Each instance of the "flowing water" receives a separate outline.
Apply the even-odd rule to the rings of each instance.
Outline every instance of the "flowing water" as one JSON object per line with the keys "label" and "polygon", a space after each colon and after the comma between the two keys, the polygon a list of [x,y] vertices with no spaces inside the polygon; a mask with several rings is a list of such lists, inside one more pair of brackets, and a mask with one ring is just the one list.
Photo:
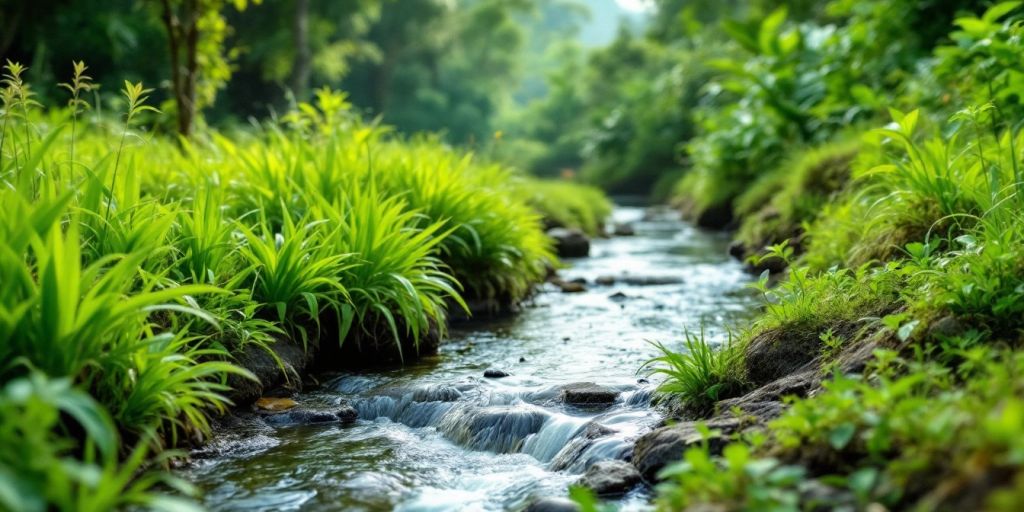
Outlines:
{"label": "flowing water", "polygon": [[[231,448],[192,463],[182,474],[205,491],[206,505],[215,510],[261,511],[282,510],[519,510],[538,497],[563,496],[592,461],[628,457],[634,439],[661,420],[650,404],[653,386],[635,373],[656,351],[646,340],[658,340],[679,349],[684,329],[706,327],[709,338],[722,340],[724,327],[750,314],[754,300],[744,287],[749,277],[726,254],[727,237],[698,231],[665,212],[655,215],[638,208],[619,207],[615,212],[616,221],[632,223],[638,235],[594,241],[590,258],[574,261],[561,274],[567,280],[582,278],[588,282],[585,293],[566,294],[549,284],[520,314],[510,319],[454,325],[439,354],[400,370],[343,374],[299,398],[301,403],[354,405],[361,417],[355,424],[241,429],[231,433]],[[615,405],[598,409],[573,407],[560,402],[561,385],[590,381],[620,392]],[[617,503],[623,509],[649,509],[649,491],[638,489]],[[501,380],[482,377],[489,367],[512,373]],[[594,281],[601,276],[617,276],[617,284],[598,286]]]}

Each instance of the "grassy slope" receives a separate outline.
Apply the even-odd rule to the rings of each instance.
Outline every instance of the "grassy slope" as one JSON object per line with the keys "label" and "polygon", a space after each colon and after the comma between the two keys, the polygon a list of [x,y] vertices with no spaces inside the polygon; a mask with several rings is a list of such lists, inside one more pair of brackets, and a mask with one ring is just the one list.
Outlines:
{"label": "grassy slope", "polygon": [[[1017,118],[1020,106],[972,81],[974,51],[985,55],[994,40],[1000,55],[1019,55],[1019,23],[998,21],[1017,5],[999,4],[981,18],[967,18],[953,36],[959,46],[936,51],[942,57],[957,54],[955,93],[966,101],[980,104],[954,113],[892,112],[892,123],[851,140],[828,143],[785,159],[795,172],[776,171],[762,178],[736,201],[743,220],[739,235],[744,244],[773,244],[761,255],[790,267],[786,276],[773,288],[764,277],[756,286],[767,296],[764,314],[732,344],[716,352],[697,337],[690,354],[669,354],[652,363],[671,377],[663,388],[688,405],[687,412],[701,418],[740,417],[740,428],[719,442],[698,443],[662,473],[658,504],[664,510],[813,510],[818,508],[945,510],[1016,510],[1024,494],[1024,401],[1022,397],[1024,310],[1024,150],[1021,126],[1004,121]],[[743,395],[806,363],[814,367],[809,393],[787,398],[788,409],[767,423],[742,411],[720,410],[719,400]],[[849,180],[824,195],[808,189],[806,178],[840,160],[847,160]],[[985,61],[985,72],[1003,76],[997,57]],[[782,354],[800,364],[772,360],[767,354]],[[820,206],[802,212],[798,198]],[[708,440],[722,434],[707,431]]]}

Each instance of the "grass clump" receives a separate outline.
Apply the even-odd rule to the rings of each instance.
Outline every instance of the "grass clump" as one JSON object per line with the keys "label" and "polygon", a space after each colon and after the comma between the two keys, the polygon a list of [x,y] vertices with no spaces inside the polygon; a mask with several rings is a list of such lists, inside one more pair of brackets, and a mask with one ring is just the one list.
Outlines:
{"label": "grass clump", "polygon": [[521,190],[525,199],[533,208],[541,213],[547,228],[561,227],[578,229],[591,236],[604,236],[605,224],[612,211],[612,204],[600,190],[590,186],[564,181],[528,179],[522,181]]}
{"label": "grass clump", "polygon": [[[85,65],[76,65],[70,108],[46,113],[33,101],[20,66],[8,64],[3,82],[0,144],[0,334],[0,508],[18,510],[103,510],[115,508],[189,509],[189,505],[154,490],[192,491],[155,469],[177,455],[173,447],[209,437],[212,418],[230,406],[228,382],[257,377],[231,363],[255,345],[283,365],[275,346],[294,342],[312,355],[350,357],[336,348],[348,342],[372,347],[379,359],[385,346],[408,359],[425,338],[443,336],[450,308],[468,309],[466,298],[489,297],[515,303],[529,295],[554,259],[539,216],[520,195],[519,179],[508,168],[483,164],[433,139],[409,140],[388,136],[389,128],[362,123],[348,108],[343,95],[321,90],[316,105],[304,105],[284,123],[271,123],[230,137],[207,131],[188,143],[142,133],[149,116],[160,115],[145,105],[148,90],[140,84],[125,84],[123,122],[84,118]],[[319,351],[328,343],[337,350]]]}
{"label": "grass clump", "polygon": [[699,334],[684,333],[683,352],[676,352],[657,342],[651,343],[663,354],[648,361],[641,369],[651,375],[660,375],[664,378],[657,388],[659,393],[680,397],[691,410],[707,412],[719,400],[734,396],[747,386],[743,377],[742,356],[742,349],[733,339],[731,333],[728,341],[718,347],[706,341],[703,328]]}

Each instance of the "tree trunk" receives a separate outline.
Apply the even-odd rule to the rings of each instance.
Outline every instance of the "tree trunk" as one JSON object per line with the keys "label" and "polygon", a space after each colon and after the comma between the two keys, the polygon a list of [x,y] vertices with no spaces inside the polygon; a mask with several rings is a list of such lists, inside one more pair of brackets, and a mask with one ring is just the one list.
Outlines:
{"label": "tree trunk", "polygon": [[295,47],[295,58],[293,69],[292,91],[298,101],[307,100],[310,85],[311,65],[312,56],[309,39],[309,0],[295,0],[295,15],[293,29],[293,40]]}
{"label": "tree trunk", "polygon": [[198,74],[198,65],[197,56],[198,48],[200,8],[197,4],[197,0],[186,0],[185,5],[185,15],[189,21],[186,27],[186,72],[183,97],[185,103],[179,106],[179,133],[186,138],[191,136],[193,126],[196,113],[196,101]]}
{"label": "tree trunk", "polygon": [[[163,14],[162,19],[167,32],[171,66],[171,80],[172,92],[177,108],[178,133],[186,138],[191,135],[195,112],[195,101],[197,77],[198,18],[200,14],[196,0],[186,0],[180,18],[170,0],[163,0]],[[182,25],[182,17],[186,25]]]}

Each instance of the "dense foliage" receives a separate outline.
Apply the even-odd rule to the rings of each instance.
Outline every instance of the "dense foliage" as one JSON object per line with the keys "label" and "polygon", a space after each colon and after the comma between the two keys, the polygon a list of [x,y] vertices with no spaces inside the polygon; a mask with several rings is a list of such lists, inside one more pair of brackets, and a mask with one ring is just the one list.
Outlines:
{"label": "dense foliage", "polygon": [[[981,8],[966,5],[940,6],[927,2],[830,2],[824,12],[846,21],[830,25],[818,42],[838,41],[839,78],[850,86],[848,98],[830,90],[831,77],[807,81],[809,95],[764,88],[783,85],[779,79],[765,80],[771,62],[759,56],[742,67],[760,69],[745,79],[745,71],[729,70],[748,96],[712,114],[744,109],[754,125],[793,128],[792,132],[771,132],[762,160],[771,164],[744,175],[728,174],[717,156],[680,182],[682,195],[729,190],[716,198],[730,198],[740,222],[739,241],[747,247],[751,265],[767,269],[755,287],[765,295],[764,313],[719,353],[706,343],[687,342],[689,353],[664,355],[655,366],[670,377],[662,389],[703,410],[703,419],[722,414],[749,419],[745,410],[720,410],[715,400],[738,397],[764,384],[752,359],[766,342],[791,346],[812,364],[820,383],[813,393],[788,398],[786,411],[755,428],[728,435],[704,428],[705,441],[687,450],[681,461],[663,470],[658,503],[664,509],[791,510],[884,508],[926,510],[1012,510],[1018,505],[1022,478],[1020,392],[1024,233],[1019,64],[1024,56],[1020,2],[1005,2]],[[762,21],[758,45],[783,34],[780,44],[799,49],[812,29],[808,22],[787,26],[777,12]],[[948,36],[918,29],[919,19],[938,8],[965,8],[948,28]],[[718,131],[707,131],[689,145],[712,148]],[[859,78],[850,77],[851,62],[863,62]],[[767,272],[789,270],[775,286]],[[710,362],[724,366],[720,370],[694,372]],[[875,109],[894,105],[917,107],[908,111]],[[866,355],[866,368],[851,363]],[[788,113],[778,110],[786,104],[799,108]],[[785,66],[798,65],[802,59],[786,59]],[[785,34],[801,34],[785,44]]]}
{"label": "dense foliage", "polygon": [[[0,141],[0,330],[0,508],[14,510],[100,510],[132,505],[180,510],[184,503],[152,492],[167,483],[187,496],[191,489],[158,471],[176,452],[166,450],[208,437],[211,418],[228,408],[229,378],[254,379],[253,375],[234,364],[236,356],[252,348],[272,352],[277,343],[294,343],[310,353],[343,358],[347,352],[317,350],[356,343],[394,346],[400,357],[413,357],[425,336],[443,336],[451,310],[469,311],[470,304],[504,305],[524,300],[557,262],[542,229],[545,219],[597,230],[608,208],[599,192],[527,179],[500,165],[486,163],[430,137],[404,139],[387,127],[363,122],[342,94],[325,89],[281,120],[229,135],[206,130],[179,141],[145,131],[161,114],[148,105],[149,89],[125,81],[118,118],[101,114],[88,101],[94,85],[84,64],[76,63],[66,89],[71,99],[67,108],[42,109],[19,64],[4,67]],[[548,211],[531,205],[560,205],[559,196],[594,198],[570,211]],[[325,361],[323,366],[346,366],[355,361]]]}

